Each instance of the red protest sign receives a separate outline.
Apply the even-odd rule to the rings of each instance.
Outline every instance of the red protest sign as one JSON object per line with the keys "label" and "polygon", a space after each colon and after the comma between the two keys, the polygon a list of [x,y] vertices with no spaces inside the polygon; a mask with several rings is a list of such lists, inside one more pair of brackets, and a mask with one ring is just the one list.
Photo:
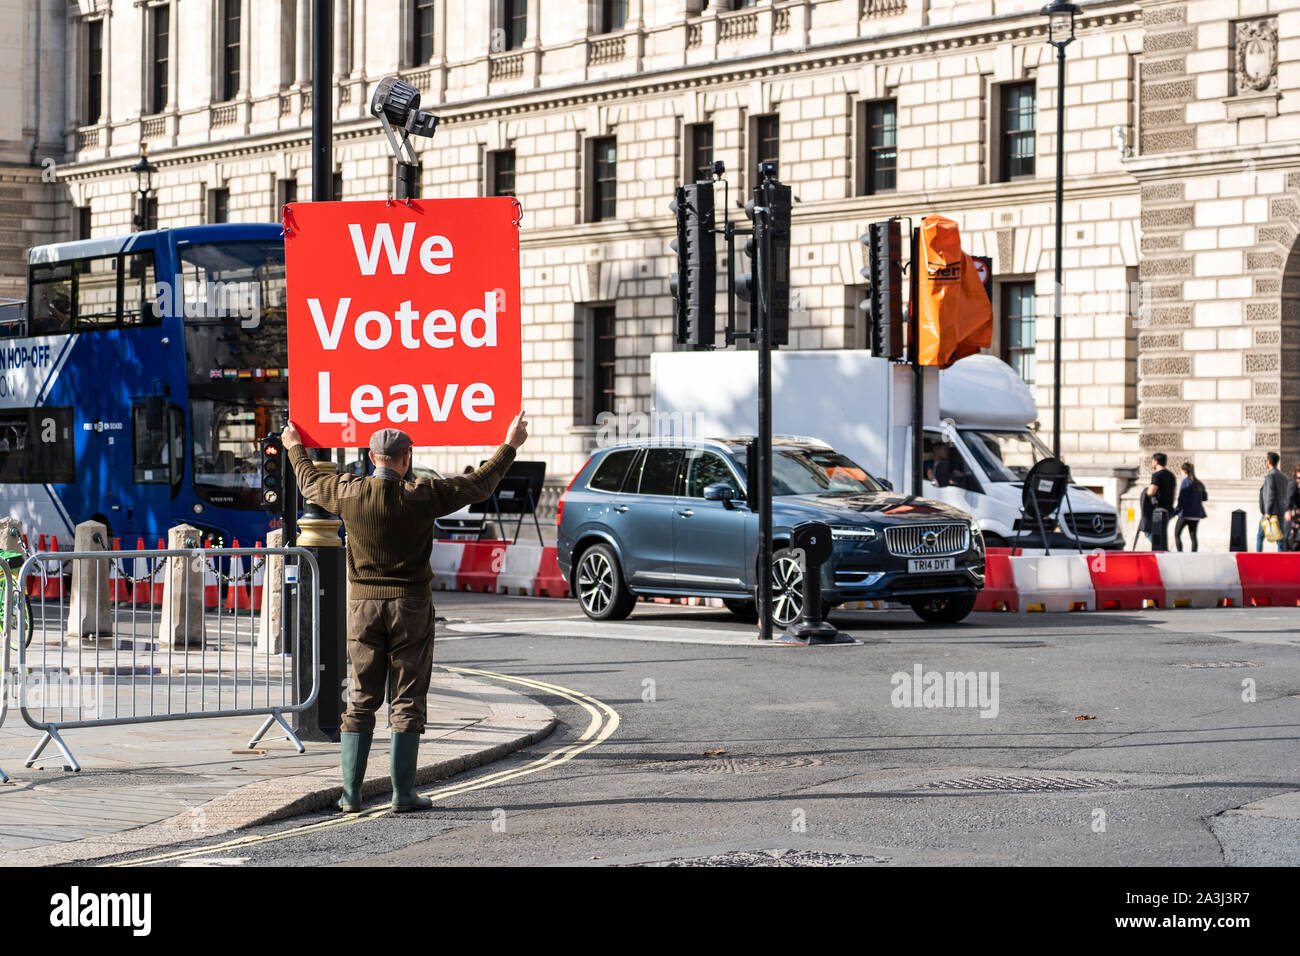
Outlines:
{"label": "red protest sign", "polygon": [[522,401],[522,381],[517,204],[509,197],[401,202],[363,201],[289,204],[285,211],[290,416],[310,447],[364,447],[375,430],[400,427],[420,446],[498,445]]}

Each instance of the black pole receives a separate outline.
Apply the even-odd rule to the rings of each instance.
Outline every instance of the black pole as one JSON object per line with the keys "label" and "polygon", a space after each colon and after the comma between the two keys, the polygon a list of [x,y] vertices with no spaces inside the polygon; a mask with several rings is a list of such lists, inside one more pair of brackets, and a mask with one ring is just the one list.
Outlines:
{"label": "black pole", "polygon": [[911,257],[909,291],[909,347],[913,389],[912,402],[913,441],[911,451],[911,494],[920,498],[922,491],[923,469],[923,428],[924,386],[919,354],[919,270],[925,267],[920,263],[919,248],[919,231],[913,228],[911,239]]}
{"label": "black pole", "polygon": [[418,165],[399,161],[397,165],[397,199],[402,200],[417,198]]}
{"label": "black pole", "polygon": [[1065,46],[1058,46],[1058,78],[1057,105],[1055,212],[1055,260],[1053,378],[1053,456],[1060,460],[1061,454],[1061,426],[1062,354],[1063,242],[1063,140],[1065,124],[1064,90],[1065,86]]}
{"label": "black pole", "polygon": [[772,438],[771,387],[771,323],[770,319],[771,285],[771,233],[770,210],[765,202],[767,191],[761,182],[755,189],[754,197],[755,211],[754,221],[758,301],[757,316],[758,360],[758,424],[756,466],[759,495],[759,548],[757,602],[760,641],[772,639]]}

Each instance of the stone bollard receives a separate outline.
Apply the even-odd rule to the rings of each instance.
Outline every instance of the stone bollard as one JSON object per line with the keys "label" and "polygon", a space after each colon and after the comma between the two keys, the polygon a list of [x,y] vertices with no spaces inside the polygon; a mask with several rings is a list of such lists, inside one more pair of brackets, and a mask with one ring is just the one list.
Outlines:
{"label": "stone bollard", "polygon": [[168,532],[168,550],[181,553],[167,559],[164,572],[162,609],[159,630],[159,646],[177,648],[202,647],[205,641],[204,568],[200,529],[181,523]]}
{"label": "stone bollard", "polygon": [[[283,629],[284,559],[278,555],[267,555],[257,641],[257,650],[271,654],[281,654],[286,652],[286,636]],[[283,547],[284,529],[274,529],[267,534],[266,545],[268,549]]]}
{"label": "stone bollard", "polygon": [[108,530],[105,524],[89,520],[75,526],[74,552],[100,551],[107,552],[103,559],[75,559],[72,563],[71,601],[66,636],[71,640],[78,639],[87,644],[111,643],[113,635],[109,602],[111,573],[108,542]]}

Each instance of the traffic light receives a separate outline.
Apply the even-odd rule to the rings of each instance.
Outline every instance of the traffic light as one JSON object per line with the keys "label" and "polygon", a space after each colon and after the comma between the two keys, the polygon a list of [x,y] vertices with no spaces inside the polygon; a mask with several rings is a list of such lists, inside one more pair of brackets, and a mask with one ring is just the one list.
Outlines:
{"label": "traffic light", "polygon": [[713,184],[705,182],[679,187],[670,208],[676,217],[676,237],[670,245],[677,254],[678,270],[670,277],[670,290],[675,299],[675,339],[676,343],[709,348],[715,341],[716,254],[715,250]]}
{"label": "traffic light", "polygon": [[[750,272],[736,277],[735,287],[737,295],[747,301],[758,303],[761,298],[757,284],[762,276],[771,299],[767,303],[772,345],[787,345],[789,341],[789,310],[790,288],[789,274],[791,198],[790,187],[765,177],[755,188],[755,197],[745,205],[746,216],[754,222],[754,234],[746,241],[745,252],[753,261]],[[766,215],[756,217],[756,207],[766,209]],[[770,175],[764,168],[764,176]]]}
{"label": "traffic light", "polygon": [[891,220],[870,223],[867,235],[860,236],[860,240],[868,249],[868,266],[861,271],[870,283],[869,299],[865,303],[869,318],[869,343],[873,355],[898,360],[903,356],[903,331],[901,257],[901,230],[899,220]]}
{"label": "traffic light", "polygon": [[272,435],[261,440],[261,508],[274,514],[283,514],[285,502],[285,481],[284,477],[285,457],[283,446],[279,437]]}
{"label": "traffic light", "polygon": [[791,188],[772,179],[765,179],[758,188],[764,193],[764,202],[770,212],[769,217],[771,263],[767,265],[771,271],[770,289],[771,297],[769,311],[772,345],[784,345],[789,344],[790,256],[790,228],[792,201]]}

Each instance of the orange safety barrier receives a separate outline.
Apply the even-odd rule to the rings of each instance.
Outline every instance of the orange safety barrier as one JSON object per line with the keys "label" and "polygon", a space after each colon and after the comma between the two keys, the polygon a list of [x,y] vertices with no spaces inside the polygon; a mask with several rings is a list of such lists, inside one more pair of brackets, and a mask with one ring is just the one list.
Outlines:
{"label": "orange safety barrier", "polygon": [[[152,589],[149,578],[149,559],[141,557],[133,560],[132,577],[136,579],[132,590],[131,603],[138,605],[149,605],[152,601]],[[137,541],[136,550],[140,551],[145,549],[144,539],[140,537]]]}
{"label": "orange safety barrier", "polygon": [[1149,603],[1158,608],[1166,608],[1168,604],[1156,554],[1151,552],[1132,552],[1110,551],[1088,556],[1088,566],[1098,609],[1142,610]]}
{"label": "orange safety barrier", "polygon": [[1015,611],[1019,609],[1017,592],[1010,560],[1013,549],[994,548],[986,552],[985,585],[977,596],[974,611]]}
{"label": "orange safety barrier", "polygon": [[[160,607],[164,605],[164,578],[167,572],[164,565],[154,577],[152,583],[152,605]],[[158,538],[156,550],[165,550],[167,546],[164,538]],[[155,569],[164,563],[164,559],[155,559]]]}
{"label": "orange safety barrier", "polygon": [[[62,566],[57,560],[46,561],[46,573],[44,583],[39,595],[45,598],[58,600],[64,597],[64,584]],[[59,552],[59,548],[57,536],[51,536],[48,551],[55,553]]]}
{"label": "orange safety barrier", "polygon": [[1300,602],[1300,553],[1253,553],[1244,552],[1236,554],[1244,606],[1297,606]]}
{"label": "orange safety barrier", "polygon": [[534,586],[534,595],[565,598],[569,596],[570,592],[569,584],[560,571],[558,564],[557,549],[552,546],[543,549],[540,565]]}
{"label": "orange safety barrier", "polygon": [[[220,607],[220,582],[214,568],[213,561],[210,557],[204,557],[203,581],[204,595],[204,608],[209,609],[215,609]],[[204,540],[204,548],[211,548],[211,540]]]}
{"label": "orange safety barrier", "polygon": [[495,593],[497,578],[503,567],[507,543],[502,541],[490,542],[466,542],[457,574],[457,590]]}
{"label": "orange safety barrier", "polygon": [[[110,601],[117,603],[131,603],[131,589],[129,583],[121,574],[119,570],[120,559],[113,559],[110,564]],[[121,551],[120,538],[114,537],[112,543],[112,551]]]}

